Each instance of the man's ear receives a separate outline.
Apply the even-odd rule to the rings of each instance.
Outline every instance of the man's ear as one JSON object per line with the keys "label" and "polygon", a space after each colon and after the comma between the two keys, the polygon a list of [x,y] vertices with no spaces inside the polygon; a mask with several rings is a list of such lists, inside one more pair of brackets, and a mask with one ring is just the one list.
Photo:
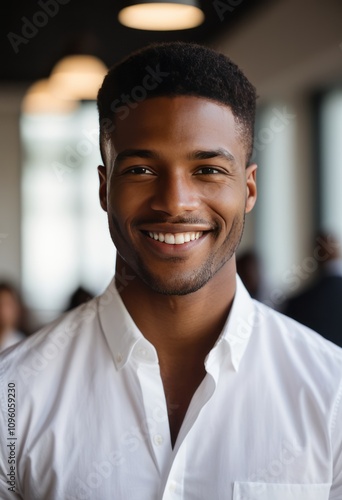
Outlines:
{"label": "man's ear", "polygon": [[99,197],[101,206],[103,210],[107,212],[107,174],[106,167],[102,166],[98,166],[99,184]]}
{"label": "man's ear", "polygon": [[246,200],[245,213],[250,212],[253,208],[255,204],[257,197],[257,189],[256,180],[257,164],[250,164],[246,169],[246,185],[247,193]]}

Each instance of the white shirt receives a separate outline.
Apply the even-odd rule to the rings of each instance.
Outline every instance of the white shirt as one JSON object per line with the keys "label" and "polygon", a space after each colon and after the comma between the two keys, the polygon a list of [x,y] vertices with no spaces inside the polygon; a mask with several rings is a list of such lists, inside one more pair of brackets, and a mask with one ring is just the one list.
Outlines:
{"label": "white shirt", "polygon": [[[155,349],[143,336],[129,316],[112,282],[102,295],[70,312],[0,356],[1,441],[0,450],[0,499],[51,500],[342,500],[342,349],[305,327],[250,298],[241,281],[237,277],[237,291],[230,314],[220,337],[205,361],[206,375],[192,399],[175,445],[172,450],[164,393]],[[8,384],[15,389],[15,436],[9,436],[7,413]],[[7,474],[11,474],[8,458],[14,456],[17,494],[8,491]]]}
{"label": "white shirt", "polygon": [[0,351],[2,351],[26,338],[26,334],[25,336],[22,332],[16,330],[12,330],[8,332],[7,332],[0,345]]}

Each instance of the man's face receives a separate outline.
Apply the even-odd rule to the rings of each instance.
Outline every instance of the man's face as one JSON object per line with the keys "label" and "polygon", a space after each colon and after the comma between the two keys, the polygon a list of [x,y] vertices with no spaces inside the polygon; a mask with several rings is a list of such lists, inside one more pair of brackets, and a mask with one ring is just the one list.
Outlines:
{"label": "man's face", "polygon": [[107,211],[111,236],[118,252],[118,258],[149,287],[157,292],[170,295],[181,295],[194,292],[205,285],[210,279],[223,269],[235,271],[234,255],[243,233],[245,213],[252,209],[256,195],[255,177],[256,165],[251,165],[246,170],[246,150],[233,115],[229,108],[205,99],[190,96],[150,98],[142,102],[123,120],[116,119],[116,128],[113,135],[114,157],[110,168],[99,167],[101,206]]}

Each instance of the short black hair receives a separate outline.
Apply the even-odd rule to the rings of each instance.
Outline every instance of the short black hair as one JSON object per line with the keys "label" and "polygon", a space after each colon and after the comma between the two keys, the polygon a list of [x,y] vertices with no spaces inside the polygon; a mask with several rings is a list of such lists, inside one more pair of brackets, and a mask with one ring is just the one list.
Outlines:
{"label": "short black hair", "polygon": [[[238,66],[225,55],[211,48],[191,42],[171,42],[153,43],[132,53],[110,68],[98,93],[97,102],[100,124],[100,146],[102,158],[105,163],[106,146],[115,127],[114,122],[115,114],[125,109],[128,114],[127,97],[131,97],[135,103],[129,103],[132,107],[136,107],[138,102],[148,98],[163,96],[193,96],[205,98],[227,106],[230,108],[240,129],[241,136],[246,147],[247,163],[249,163],[253,148],[254,128],[256,104],[256,90]],[[151,78],[155,80],[151,86]],[[126,115],[122,114],[121,119]]]}

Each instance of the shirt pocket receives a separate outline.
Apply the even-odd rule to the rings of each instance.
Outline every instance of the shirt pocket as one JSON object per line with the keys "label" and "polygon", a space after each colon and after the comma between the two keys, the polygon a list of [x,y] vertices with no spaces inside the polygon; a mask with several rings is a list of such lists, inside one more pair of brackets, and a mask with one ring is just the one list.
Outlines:
{"label": "shirt pocket", "polygon": [[329,500],[329,495],[331,484],[287,484],[273,483],[251,482],[234,482],[234,489],[233,500]]}

